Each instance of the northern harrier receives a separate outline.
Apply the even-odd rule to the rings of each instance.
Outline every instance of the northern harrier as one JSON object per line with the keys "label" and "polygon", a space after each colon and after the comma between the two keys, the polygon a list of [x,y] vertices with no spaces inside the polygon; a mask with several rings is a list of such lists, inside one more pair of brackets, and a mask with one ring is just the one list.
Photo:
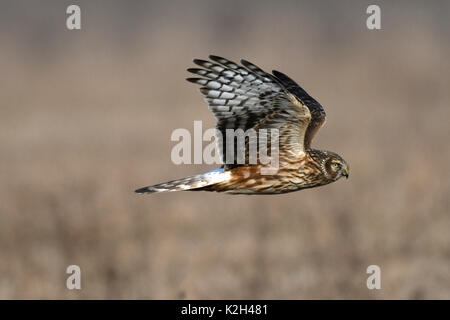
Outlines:
{"label": "northern harrier", "polygon": [[[241,60],[242,66],[218,56],[209,56],[211,61],[195,59],[194,63],[202,68],[187,69],[198,77],[186,79],[202,86],[200,90],[217,120],[216,128],[224,138],[226,129],[252,129],[258,132],[262,130],[278,130],[279,138],[279,170],[272,174],[261,174],[265,165],[260,163],[252,164],[247,163],[241,164],[231,161],[226,161],[228,144],[218,143],[218,149],[224,164],[219,168],[206,173],[138,189],[136,193],[151,193],[169,191],[197,190],[224,192],[232,194],[280,194],[325,185],[344,177],[349,178],[349,167],[342,157],[333,152],[311,149],[311,141],[325,121],[325,112],[322,106],[295,82],[283,73],[275,71],[271,74],[265,72],[253,64],[245,60]],[[244,146],[248,148],[249,138]]]}

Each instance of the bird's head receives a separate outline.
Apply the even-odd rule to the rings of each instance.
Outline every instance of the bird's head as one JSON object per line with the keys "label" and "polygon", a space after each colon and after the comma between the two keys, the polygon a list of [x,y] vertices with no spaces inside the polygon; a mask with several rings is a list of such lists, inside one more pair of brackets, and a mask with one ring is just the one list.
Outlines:
{"label": "bird's head", "polygon": [[331,152],[327,152],[327,157],[323,161],[322,167],[323,167],[326,176],[334,181],[335,181],[342,177],[346,177],[348,180],[349,174],[349,166],[343,158],[336,154]]}

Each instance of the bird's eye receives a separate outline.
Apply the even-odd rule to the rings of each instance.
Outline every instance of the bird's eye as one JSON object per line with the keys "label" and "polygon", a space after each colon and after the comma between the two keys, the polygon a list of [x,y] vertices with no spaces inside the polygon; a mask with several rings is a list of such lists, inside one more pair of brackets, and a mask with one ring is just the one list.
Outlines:
{"label": "bird's eye", "polygon": [[335,168],[339,168],[341,166],[337,163],[334,163],[331,165]]}

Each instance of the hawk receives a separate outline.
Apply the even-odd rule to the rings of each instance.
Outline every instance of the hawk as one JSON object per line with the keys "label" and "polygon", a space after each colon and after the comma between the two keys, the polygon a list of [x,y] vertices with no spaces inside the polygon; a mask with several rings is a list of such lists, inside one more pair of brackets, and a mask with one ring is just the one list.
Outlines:
{"label": "hawk", "polygon": [[[343,158],[334,152],[312,149],[311,144],[314,137],[325,121],[325,112],[322,106],[294,81],[284,74],[278,71],[267,73],[255,65],[245,60],[241,60],[241,65],[221,57],[210,55],[210,61],[195,59],[194,63],[201,68],[188,68],[189,72],[198,76],[186,80],[201,86],[200,91],[205,97],[210,109],[217,120],[216,129],[224,136],[227,129],[252,129],[259,132],[263,129],[269,130],[278,129],[279,141],[278,154],[279,168],[274,174],[263,174],[262,170],[266,165],[260,163],[252,164],[247,163],[240,164],[230,160],[230,155],[225,151],[230,144],[217,143],[220,156],[224,164],[218,169],[185,178],[141,188],[134,192],[142,194],[171,191],[213,191],[234,194],[279,194],[326,185],[349,175],[349,166]],[[245,148],[249,148],[249,138],[245,142]],[[246,160],[248,160],[248,149],[246,151]]]}

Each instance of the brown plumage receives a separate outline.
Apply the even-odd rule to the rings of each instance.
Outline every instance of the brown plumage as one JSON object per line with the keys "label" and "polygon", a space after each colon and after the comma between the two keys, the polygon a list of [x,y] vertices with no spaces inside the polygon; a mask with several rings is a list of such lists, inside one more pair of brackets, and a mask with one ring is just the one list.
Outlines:
{"label": "brown plumage", "polygon": [[[325,185],[349,175],[349,166],[338,154],[328,151],[316,150],[311,148],[312,139],[325,122],[325,112],[322,106],[289,77],[275,70],[270,75],[248,61],[241,60],[242,66],[221,57],[210,56],[211,61],[194,59],[194,63],[203,68],[193,68],[188,71],[201,77],[186,79],[202,86],[200,90],[217,120],[216,128],[221,136],[226,137],[227,129],[247,131],[251,129],[258,133],[266,130],[270,133],[275,130],[279,137],[278,160],[278,169],[269,174],[262,171],[271,165],[262,163],[259,148],[257,152],[257,162],[252,164],[249,160],[250,144],[256,141],[246,136],[244,149],[246,162],[240,164],[237,157],[239,146],[234,138],[223,143],[218,140],[218,149],[224,165],[220,168],[206,173],[138,189],[136,193],[147,193],[184,190],[225,192],[232,194],[280,194]],[[274,142],[269,139],[267,149],[269,150]],[[236,152],[226,152],[232,150]]]}

